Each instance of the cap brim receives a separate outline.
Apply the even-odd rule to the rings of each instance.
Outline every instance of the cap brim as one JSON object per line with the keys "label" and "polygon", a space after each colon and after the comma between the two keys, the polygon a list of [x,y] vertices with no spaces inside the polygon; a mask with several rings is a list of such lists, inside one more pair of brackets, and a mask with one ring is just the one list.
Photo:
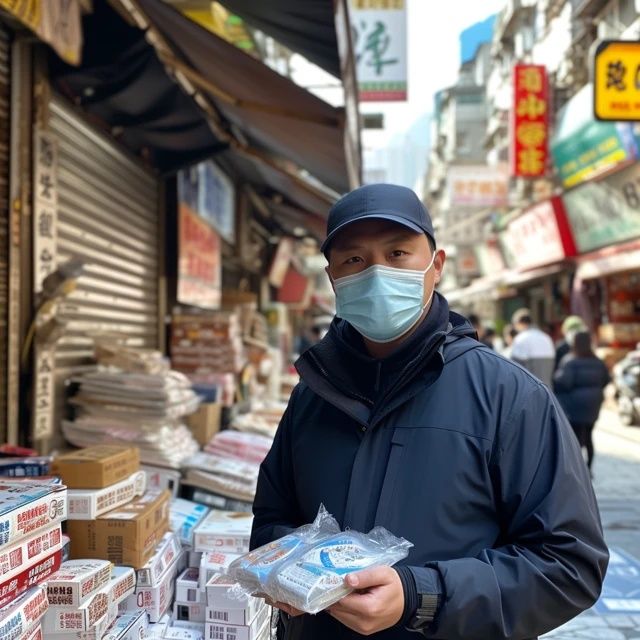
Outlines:
{"label": "cap brim", "polygon": [[388,220],[399,224],[417,233],[429,235],[424,229],[403,217],[387,213],[381,213],[369,212],[359,217],[350,220],[340,225],[331,232],[324,241],[321,246],[321,251],[325,254],[330,244],[338,233],[348,226],[352,224],[363,220],[374,219]]}

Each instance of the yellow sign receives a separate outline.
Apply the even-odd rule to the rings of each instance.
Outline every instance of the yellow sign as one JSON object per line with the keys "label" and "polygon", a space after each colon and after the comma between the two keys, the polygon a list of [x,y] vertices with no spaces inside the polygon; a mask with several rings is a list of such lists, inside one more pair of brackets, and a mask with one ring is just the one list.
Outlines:
{"label": "yellow sign", "polygon": [[596,119],[610,121],[640,121],[640,41],[614,41],[603,41],[596,49],[594,64],[594,114]]}

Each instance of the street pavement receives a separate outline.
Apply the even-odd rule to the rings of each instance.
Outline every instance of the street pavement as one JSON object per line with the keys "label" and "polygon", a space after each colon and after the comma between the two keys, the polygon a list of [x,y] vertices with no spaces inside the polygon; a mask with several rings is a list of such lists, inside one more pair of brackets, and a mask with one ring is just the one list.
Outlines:
{"label": "street pavement", "polygon": [[594,486],[598,500],[606,539],[611,552],[611,559],[602,596],[594,607],[558,629],[543,636],[544,640],[640,640],[640,427],[628,427],[621,425],[615,410],[615,405],[609,404],[602,409],[594,434],[596,454],[594,465]]}

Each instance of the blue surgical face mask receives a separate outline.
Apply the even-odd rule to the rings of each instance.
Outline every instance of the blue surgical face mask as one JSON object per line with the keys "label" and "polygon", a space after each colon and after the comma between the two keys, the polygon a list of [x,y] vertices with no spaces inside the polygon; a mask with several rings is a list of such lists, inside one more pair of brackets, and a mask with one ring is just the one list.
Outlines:
{"label": "blue surgical face mask", "polygon": [[391,342],[401,337],[416,325],[433,297],[433,289],[425,305],[424,302],[424,276],[432,268],[435,258],[435,251],[426,270],[397,269],[380,265],[374,265],[359,273],[334,280],[336,299],[336,315],[350,323],[358,332],[371,341],[381,343]]}

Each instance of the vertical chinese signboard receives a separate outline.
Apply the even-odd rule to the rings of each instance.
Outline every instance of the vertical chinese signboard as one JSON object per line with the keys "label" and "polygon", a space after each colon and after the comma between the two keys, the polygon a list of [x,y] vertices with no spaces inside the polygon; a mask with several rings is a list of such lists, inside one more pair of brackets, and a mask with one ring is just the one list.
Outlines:
{"label": "vertical chinese signboard", "polygon": [[511,173],[515,176],[531,178],[544,176],[546,171],[548,140],[548,110],[549,106],[547,77],[545,67],[537,65],[515,65],[513,73],[514,97],[512,112],[511,145]]}
{"label": "vertical chinese signboard", "polygon": [[[34,156],[35,160],[34,173],[33,245],[34,267],[34,291],[37,295],[42,291],[43,281],[56,268],[57,222],[57,142],[53,136],[42,131],[36,131],[34,139]],[[36,342],[34,353],[35,366],[34,385],[35,394],[32,431],[34,440],[37,441],[50,436],[53,432],[54,402],[54,368],[55,346],[41,345]]]}
{"label": "vertical chinese signboard", "polygon": [[407,24],[405,0],[351,0],[350,11],[354,46],[356,58],[360,101],[403,101],[407,99]]}

